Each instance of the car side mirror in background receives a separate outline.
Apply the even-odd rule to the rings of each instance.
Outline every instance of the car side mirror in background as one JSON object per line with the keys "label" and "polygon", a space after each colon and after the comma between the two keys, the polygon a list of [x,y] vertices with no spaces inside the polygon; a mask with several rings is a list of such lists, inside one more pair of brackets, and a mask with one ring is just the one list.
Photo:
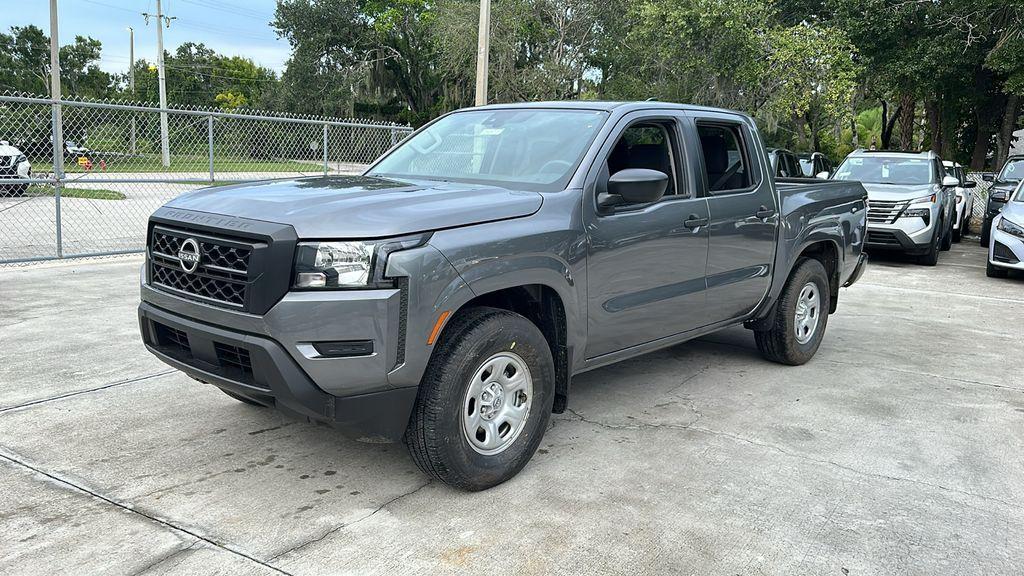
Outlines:
{"label": "car side mirror in background", "polygon": [[989,198],[993,201],[1003,203],[1007,202],[1009,198],[1009,193],[1004,190],[991,191]]}
{"label": "car side mirror in background", "polygon": [[983,173],[981,178],[985,181],[990,182],[994,181],[994,174],[990,173]]}
{"label": "car side mirror in background", "polygon": [[977,182],[976,182],[972,180],[965,180],[961,185],[961,187],[966,188],[974,188],[977,186]]}
{"label": "car side mirror in background", "polygon": [[639,204],[655,202],[662,198],[667,188],[668,182],[668,175],[662,172],[648,169],[633,168],[618,171],[609,178],[608,185],[608,193],[599,196],[599,203],[603,208],[622,204]]}
{"label": "car side mirror in background", "polygon": [[943,177],[942,182],[942,186],[947,187],[956,187],[960,185],[959,179],[953,176],[947,176],[949,175]]}
{"label": "car side mirror in background", "polygon": [[819,179],[825,179],[825,180],[829,179],[830,175],[831,174],[827,171],[823,171],[816,174],[815,177]]}

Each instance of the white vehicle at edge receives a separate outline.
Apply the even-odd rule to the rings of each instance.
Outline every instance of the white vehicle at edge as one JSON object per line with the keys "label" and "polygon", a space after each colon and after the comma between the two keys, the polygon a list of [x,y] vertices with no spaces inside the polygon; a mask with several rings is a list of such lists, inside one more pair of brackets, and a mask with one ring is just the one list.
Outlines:
{"label": "white vehicle at edge", "polygon": [[989,277],[1005,278],[1011,269],[1024,271],[1024,179],[1016,187],[1011,197],[999,214],[993,219],[986,272]]}
{"label": "white vehicle at edge", "polygon": [[970,221],[973,210],[975,182],[967,178],[966,173],[960,164],[952,161],[943,161],[943,165],[948,175],[957,179],[960,184],[954,189],[956,194],[955,217],[952,224],[953,232],[952,240],[959,243],[963,235],[969,234]]}
{"label": "white vehicle at edge", "polygon": [[5,184],[3,180],[14,179],[27,179],[31,177],[31,165],[24,154],[18,149],[5,140],[0,140],[0,195],[6,195],[12,193],[16,196],[22,195],[27,189],[28,183]]}

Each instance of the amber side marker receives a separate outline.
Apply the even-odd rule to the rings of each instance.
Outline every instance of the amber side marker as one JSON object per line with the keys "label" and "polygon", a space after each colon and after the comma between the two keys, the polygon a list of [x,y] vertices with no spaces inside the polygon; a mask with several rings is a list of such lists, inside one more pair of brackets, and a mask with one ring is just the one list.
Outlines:
{"label": "amber side marker", "polygon": [[441,313],[438,318],[427,340],[427,345],[433,345],[436,340],[445,321],[451,312],[446,310]]}

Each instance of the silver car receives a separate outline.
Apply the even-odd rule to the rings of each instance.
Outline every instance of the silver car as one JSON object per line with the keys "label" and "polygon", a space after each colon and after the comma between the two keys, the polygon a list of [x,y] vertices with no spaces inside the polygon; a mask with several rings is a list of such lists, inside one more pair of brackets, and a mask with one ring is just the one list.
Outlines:
{"label": "silver car", "polygon": [[898,251],[919,256],[923,264],[933,266],[937,264],[939,252],[950,249],[952,240],[952,224],[955,217],[955,189],[961,181],[947,175],[940,159],[932,152],[871,151],[859,149],[851,153],[836,170],[833,179],[860,181],[868,192],[869,200],[867,239],[866,245],[869,251]]}

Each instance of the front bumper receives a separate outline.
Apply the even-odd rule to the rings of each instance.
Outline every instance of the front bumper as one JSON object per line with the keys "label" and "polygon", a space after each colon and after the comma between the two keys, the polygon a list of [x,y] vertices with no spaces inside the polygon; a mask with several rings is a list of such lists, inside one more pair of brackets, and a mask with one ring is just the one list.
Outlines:
{"label": "front bumper", "polygon": [[[417,387],[387,388],[385,369],[373,370],[373,366],[383,354],[368,357],[319,359],[320,365],[310,364],[300,365],[284,345],[266,335],[206,324],[161,308],[144,300],[139,306],[139,320],[144,342],[148,349],[164,362],[196,379],[280,410],[295,417],[330,424],[352,438],[375,441],[400,439],[405,430],[416,397]],[[349,394],[341,396],[327,392],[310,377],[311,371],[322,376],[327,372],[334,372],[334,381],[343,380]],[[315,322],[315,310],[308,319]]]}
{"label": "front bumper", "polygon": [[904,227],[899,226],[897,221],[897,225],[887,226],[869,223],[865,245],[867,249],[879,250],[895,250],[913,254],[926,252],[931,244],[935,227],[933,223],[926,227],[918,230],[908,230]]}
{"label": "front bumper", "polygon": [[849,287],[858,281],[862,276],[866,269],[869,257],[867,253],[862,252],[859,256],[858,261],[852,273],[843,285],[843,287]]}
{"label": "front bumper", "polygon": [[989,247],[988,259],[992,265],[1004,268],[1019,270],[1024,270],[1024,239],[1002,231],[993,225],[991,232],[991,241]]}

